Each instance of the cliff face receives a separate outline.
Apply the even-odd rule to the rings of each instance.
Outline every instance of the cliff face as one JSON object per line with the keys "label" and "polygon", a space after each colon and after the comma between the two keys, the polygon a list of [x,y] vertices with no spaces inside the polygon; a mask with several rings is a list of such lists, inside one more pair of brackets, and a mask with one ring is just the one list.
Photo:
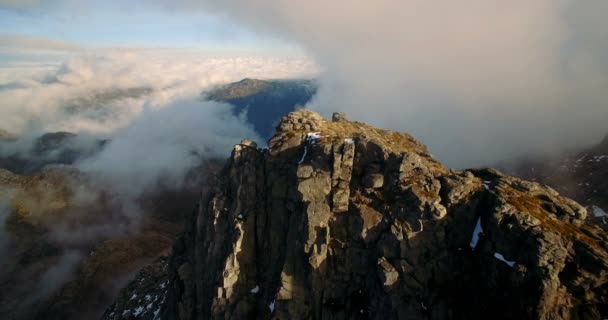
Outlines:
{"label": "cliff face", "polygon": [[209,191],[202,196],[193,214],[187,232],[175,243],[168,269],[169,285],[162,313],[164,319],[448,319],[599,319],[608,317],[608,236],[599,228],[585,224],[586,209],[542,185],[506,176],[495,170],[451,171],[433,159],[426,148],[409,135],[377,129],[361,123],[347,121],[338,113],[331,122],[310,111],[296,111],[283,118],[267,150],[258,150],[253,142],[245,141],[235,147],[229,160]]}

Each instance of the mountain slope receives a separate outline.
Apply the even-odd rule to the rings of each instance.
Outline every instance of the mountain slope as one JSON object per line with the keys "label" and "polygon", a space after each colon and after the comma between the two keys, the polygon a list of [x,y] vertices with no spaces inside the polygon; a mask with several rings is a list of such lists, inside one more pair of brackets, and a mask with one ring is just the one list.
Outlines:
{"label": "mountain slope", "polygon": [[608,230],[608,217],[605,212],[608,208],[608,134],[602,142],[592,148],[568,155],[549,158],[544,158],[521,161],[509,171],[514,175],[540,182],[548,185],[588,207],[591,211],[589,217],[591,221]]}
{"label": "mountain slope", "polygon": [[40,170],[37,174],[21,175],[0,168],[0,261],[0,319],[22,320],[41,319],[97,319],[114,299],[122,286],[141,268],[161,255],[166,255],[178,234],[183,230],[184,221],[197,198],[205,175],[216,170],[214,161],[210,160],[196,168],[196,173],[189,177],[195,187],[188,185],[178,189],[160,189],[144,194],[137,200],[137,204],[145,214],[137,219],[137,227],[125,228],[130,222],[119,202],[113,201],[118,195],[101,188],[86,174],[68,166]]}
{"label": "mountain slope", "polygon": [[308,103],[317,90],[317,84],[312,80],[268,80],[244,79],[238,82],[219,87],[205,94],[205,98],[209,100],[229,103],[235,107],[234,112],[238,115],[245,111],[247,120],[264,139],[269,139],[274,132],[274,128],[280,119],[282,115],[294,110],[299,106],[303,106]]}
{"label": "mountain slope", "polygon": [[38,137],[34,140],[30,149],[26,151],[15,148],[17,144],[23,143],[16,139],[7,139],[3,140],[0,136],[0,168],[5,169],[18,174],[33,174],[38,173],[44,168],[51,165],[70,165],[74,163],[78,160],[93,156],[100,152],[108,141],[104,140],[80,141],[78,135],[70,132],[49,132]]}
{"label": "mountain slope", "polygon": [[[494,169],[452,171],[432,159],[426,148],[409,135],[378,129],[337,116],[330,122],[309,111],[297,111],[283,118],[267,150],[257,149],[254,143],[246,140],[235,147],[228,162],[209,191],[202,196],[183,236],[175,243],[168,270],[169,284],[162,319],[428,319],[601,319],[608,316],[608,236],[599,228],[585,224],[587,211],[575,202],[540,184],[506,176]],[[105,319],[123,319],[119,309]]]}

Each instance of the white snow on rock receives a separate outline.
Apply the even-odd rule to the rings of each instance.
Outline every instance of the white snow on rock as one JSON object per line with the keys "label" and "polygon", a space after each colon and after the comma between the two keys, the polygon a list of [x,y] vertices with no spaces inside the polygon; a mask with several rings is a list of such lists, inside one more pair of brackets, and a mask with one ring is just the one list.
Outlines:
{"label": "white snow on rock", "polygon": [[606,224],[608,224],[608,215],[604,210],[599,207],[595,205],[594,204],[591,208],[592,214],[597,218],[601,218],[603,223]]}
{"label": "white snow on rock", "polygon": [[[307,132],[306,142],[307,140],[308,144],[315,144],[317,140],[321,138],[320,132],[309,132],[308,134]],[[302,164],[304,161],[308,151],[308,145],[305,145],[304,150],[302,157],[298,163],[298,164]]]}
{"label": "white snow on rock", "polygon": [[304,148],[304,152],[299,162],[298,163],[298,164],[302,164],[304,161],[307,154],[308,146],[305,146]]}
{"label": "white snow on rock", "polygon": [[134,293],[131,297],[130,300],[135,300],[133,299],[137,298],[137,294]]}
{"label": "white snow on rock", "polygon": [[474,250],[476,248],[479,238],[479,234],[484,232],[483,231],[481,224],[481,219],[479,216],[472,236],[472,238],[470,243],[470,247]]}
{"label": "white snow on rock", "polygon": [[352,138],[347,138],[343,140],[345,141],[343,142],[349,143],[347,144],[352,144],[354,143],[354,139]]}
{"label": "white snow on rock", "polygon": [[600,217],[604,217],[608,216],[608,215],[604,210],[597,206],[593,205],[592,208],[592,212],[594,216],[600,218]]}
{"label": "white snow on rock", "polygon": [[136,317],[141,314],[144,310],[144,308],[140,306],[141,307],[138,307],[136,308],[134,313],[133,313],[135,317]]}
{"label": "white snow on rock", "polygon": [[307,141],[314,143],[315,141],[316,140],[321,138],[320,132],[311,132],[307,134]]}
{"label": "white snow on rock", "polygon": [[269,305],[270,312],[273,312],[275,309],[275,300],[273,300]]}
{"label": "white snow on rock", "polygon": [[514,267],[515,263],[514,261],[510,261],[505,259],[505,257],[501,254],[497,252],[495,252],[494,255],[495,258],[499,260],[504,262],[512,268]]}
{"label": "white snow on rock", "polygon": [[257,286],[255,287],[254,288],[250,290],[250,292],[256,294],[254,293],[258,293],[260,289],[259,286],[255,285]]}
{"label": "white snow on rock", "polygon": [[594,156],[593,158],[588,160],[587,162],[601,162],[603,160],[608,158],[608,155],[597,155],[599,156]]}

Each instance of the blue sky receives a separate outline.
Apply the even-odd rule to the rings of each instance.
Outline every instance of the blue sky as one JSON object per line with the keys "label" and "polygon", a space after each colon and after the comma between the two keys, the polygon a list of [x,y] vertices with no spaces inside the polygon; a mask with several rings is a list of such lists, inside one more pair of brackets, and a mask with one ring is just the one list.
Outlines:
{"label": "blue sky", "polygon": [[51,39],[88,46],[117,47],[153,47],[170,48],[193,47],[212,50],[239,50],[254,51],[297,50],[297,46],[286,41],[269,36],[256,34],[228,19],[199,11],[192,12],[182,9],[177,10],[165,5],[150,5],[150,2],[138,1],[66,1],[0,0],[0,33],[15,36],[25,36]]}

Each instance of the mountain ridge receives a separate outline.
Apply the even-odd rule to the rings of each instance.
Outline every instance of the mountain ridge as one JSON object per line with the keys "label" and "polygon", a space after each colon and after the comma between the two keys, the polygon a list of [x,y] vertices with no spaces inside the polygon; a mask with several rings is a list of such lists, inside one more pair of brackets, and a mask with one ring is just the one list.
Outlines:
{"label": "mountain ridge", "polygon": [[[494,169],[450,170],[432,158],[425,146],[406,134],[378,129],[365,124],[346,120],[344,115],[336,114],[331,122],[310,111],[300,110],[283,117],[267,149],[258,149],[254,142],[246,140],[236,145],[227,163],[202,196],[187,225],[187,230],[174,245],[168,265],[168,286],[162,305],[154,305],[150,310],[160,307],[163,319],[289,319],[425,319],[429,318],[484,319],[490,315],[498,319],[601,319],[606,316],[608,289],[608,236],[600,228],[586,223],[586,209],[547,186],[507,176]],[[153,319],[151,313],[132,303],[129,309],[113,309],[103,319],[122,319],[126,317]]]}

